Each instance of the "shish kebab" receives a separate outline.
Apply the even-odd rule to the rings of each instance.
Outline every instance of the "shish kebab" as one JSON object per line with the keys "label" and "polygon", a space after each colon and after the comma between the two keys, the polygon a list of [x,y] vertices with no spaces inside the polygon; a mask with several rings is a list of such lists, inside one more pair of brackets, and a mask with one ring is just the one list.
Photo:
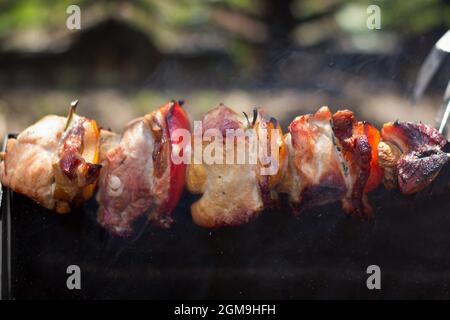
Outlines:
{"label": "shish kebab", "polygon": [[[46,116],[14,138],[9,138],[0,165],[0,179],[3,185],[29,197],[43,206],[58,213],[67,213],[71,208],[89,199],[97,188],[98,222],[114,235],[125,236],[131,234],[138,218],[143,217],[162,227],[169,227],[173,221],[172,212],[180,198],[185,186],[192,193],[202,195],[190,208],[194,222],[203,227],[235,226],[248,222],[278,201],[278,194],[287,193],[294,213],[330,202],[341,201],[344,212],[367,219],[373,214],[367,195],[382,182],[387,189],[398,187],[403,194],[416,193],[431,184],[450,157],[443,149],[447,141],[437,130],[422,123],[403,122],[397,121],[384,124],[380,132],[371,123],[358,121],[350,110],[340,110],[333,114],[328,107],[322,107],[316,113],[298,116],[289,124],[289,132],[282,136],[280,124],[273,118],[267,118],[260,109],[255,109],[252,121],[245,115],[241,115],[222,104],[207,113],[201,121],[203,133],[209,128],[216,128],[224,135],[230,129],[253,130],[275,156],[278,163],[277,171],[270,175],[262,175],[260,169],[266,165],[258,161],[253,164],[233,164],[175,163],[171,155],[179,150],[180,140],[173,137],[176,129],[190,130],[190,121],[181,103],[172,100],[155,111],[128,123],[121,135],[99,128],[94,120],[77,115],[73,105],[68,117]],[[271,136],[262,134],[264,128],[277,134],[276,145],[269,143]]]}

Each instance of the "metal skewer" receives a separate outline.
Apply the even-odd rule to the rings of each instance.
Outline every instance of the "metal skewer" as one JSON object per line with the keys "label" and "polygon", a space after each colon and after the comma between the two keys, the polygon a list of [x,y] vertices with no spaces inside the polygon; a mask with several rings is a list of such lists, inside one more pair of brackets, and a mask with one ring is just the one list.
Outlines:
{"label": "metal skewer", "polygon": [[443,133],[445,128],[448,121],[448,120],[450,113],[450,100],[449,100],[445,109],[445,111],[440,124],[439,131],[442,135]]}
{"label": "metal skewer", "polygon": [[450,112],[450,82],[449,80],[444,97],[442,107],[439,116],[442,116],[439,128],[439,132],[442,134],[446,133],[445,131],[446,125],[447,125]]}
{"label": "metal skewer", "polygon": [[433,47],[423,63],[419,71],[413,93],[413,104],[416,104],[419,99],[421,98],[432,78],[437,71],[439,67],[444,60],[447,54],[450,53],[450,29],[439,39]]}
{"label": "metal skewer", "polygon": [[[414,104],[420,99],[429,83],[443,61],[446,55],[450,53],[450,30],[448,30],[435,44],[422,65],[419,71],[413,93],[413,102]],[[445,130],[450,113],[450,82],[449,80],[444,96],[443,103],[437,118],[436,125],[439,125],[439,131],[441,134],[445,134]]]}

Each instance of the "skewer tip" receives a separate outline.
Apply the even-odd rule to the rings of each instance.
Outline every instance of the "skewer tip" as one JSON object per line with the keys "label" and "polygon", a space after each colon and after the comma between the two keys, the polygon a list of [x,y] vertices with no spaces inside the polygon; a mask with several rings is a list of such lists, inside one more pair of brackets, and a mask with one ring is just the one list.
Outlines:
{"label": "skewer tip", "polygon": [[258,110],[255,106],[253,109],[253,113],[252,126],[254,126],[256,122],[258,115]]}
{"label": "skewer tip", "polygon": [[244,115],[246,119],[248,127],[250,127],[251,126],[249,118],[246,112],[243,112]]}
{"label": "skewer tip", "polygon": [[73,101],[70,104],[70,109],[67,117],[66,124],[64,130],[65,131],[67,130],[69,126],[77,107],[79,101],[78,99]]}
{"label": "skewer tip", "polygon": [[78,98],[77,100],[72,101],[70,105],[72,107],[70,108],[76,109],[77,106],[79,102]]}

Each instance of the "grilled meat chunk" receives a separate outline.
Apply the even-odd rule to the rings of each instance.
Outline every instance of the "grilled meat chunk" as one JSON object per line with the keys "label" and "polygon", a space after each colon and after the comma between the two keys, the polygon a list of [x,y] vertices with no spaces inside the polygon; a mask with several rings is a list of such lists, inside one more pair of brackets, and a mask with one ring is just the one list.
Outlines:
{"label": "grilled meat chunk", "polygon": [[[339,110],[333,116],[333,130],[337,139],[337,144],[339,145],[349,171],[347,182],[347,193],[342,202],[345,211],[362,217],[370,217],[372,213],[372,209],[369,204],[366,193],[367,189],[375,188],[380,181],[381,175],[376,173],[379,169],[377,158],[377,147],[379,139],[379,133],[374,127],[367,123],[358,122],[352,112],[348,110]],[[371,178],[369,188],[367,185],[369,182],[369,178]]]}
{"label": "grilled meat chunk", "polygon": [[53,115],[50,115],[45,117],[19,134],[16,139],[8,139],[6,150],[7,151],[1,164],[1,179],[2,185],[6,186],[19,193],[25,194],[43,206],[49,209],[54,209],[56,201],[53,196],[55,185],[55,177],[53,164],[57,162],[57,149],[62,136],[66,120],[65,118]]}
{"label": "grilled meat chunk", "polygon": [[332,125],[332,115],[328,107],[322,107],[314,114],[303,115],[295,118],[289,126],[289,133],[284,137],[289,150],[289,165],[288,174],[280,190],[289,194],[291,203],[298,214],[302,209],[305,209],[340,200],[347,194],[348,189],[346,181],[349,179],[349,171],[346,163],[336,144],[336,139]]}
{"label": "grilled meat chunk", "polygon": [[296,118],[289,126],[290,133],[285,136],[286,143],[289,147],[289,169],[282,185],[281,191],[289,194],[291,203],[296,211],[340,200],[345,211],[365,218],[370,216],[372,211],[367,199],[366,193],[376,188],[382,177],[382,170],[379,166],[377,148],[380,138],[378,130],[368,123],[358,122],[352,112],[348,110],[341,110],[332,115],[328,107],[323,107],[314,114],[303,115]]}
{"label": "grilled meat chunk", "polygon": [[[243,224],[259,215],[263,209],[274,201],[277,195],[274,191],[282,176],[281,172],[286,165],[285,150],[284,144],[281,138],[281,130],[279,124],[274,119],[266,120],[260,111],[255,110],[254,117],[252,122],[240,116],[231,109],[222,104],[207,113],[202,120],[202,130],[198,132],[194,131],[194,138],[202,142],[202,148],[206,150],[209,146],[209,142],[202,138],[209,129],[217,129],[224,145],[222,154],[218,155],[221,160],[226,159],[227,153],[226,142],[233,153],[233,163],[207,163],[201,159],[196,159],[199,154],[195,152],[195,143],[193,154],[193,163],[187,166],[187,186],[190,192],[203,195],[191,207],[191,211],[194,222],[201,226],[208,227],[231,226]],[[238,141],[234,136],[232,140],[226,138],[227,130],[237,130],[244,139],[245,150],[250,150],[255,140],[251,140],[252,134],[257,136],[257,144],[266,145],[270,155],[274,156],[277,166],[270,175],[261,174],[261,170],[266,164],[259,161],[252,162],[247,160],[238,164],[236,152]],[[270,132],[280,136],[279,140],[274,137],[274,144],[269,144]],[[273,148],[277,148],[277,155],[270,153]]]}
{"label": "grilled meat chunk", "polygon": [[384,180],[386,187],[390,188],[398,186],[401,192],[405,194],[411,194],[420,191],[431,183],[435,178],[448,160],[448,155],[442,150],[446,143],[446,139],[437,130],[422,123],[401,122],[397,121],[384,124],[382,131],[383,142],[378,147],[379,156],[382,162],[386,167]]}
{"label": "grilled meat chunk", "polygon": [[[99,180],[99,190],[97,196],[97,200],[100,206],[98,212],[98,220],[102,226],[106,228],[114,234],[124,235],[132,231],[133,224],[138,217],[142,215],[151,207],[154,202],[154,197],[155,193],[153,183],[154,181],[153,176],[154,164],[151,156],[153,152],[154,138],[151,130],[144,121],[144,117],[132,121],[125,128],[120,143],[111,149],[106,154],[106,164]],[[168,190],[162,190],[162,196],[163,198]]]}
{"label": "grilled meat chunk", "polygon": [[31,198],[45,207],[60,213],[66,213],[70,211],[71,206],[86,200],[91,197],[102,165],[97,164],[98,160],[98,130],[95,121],[76,115],[73,108],[68,118],[52,115],[47,116],[25,130],[16,137],[8,140],[6,152],[0,165],[0,177],[3,185],[9,187],[16,192],[24,194]]}
{"label": "grilled meat chunk", "polygon": [[189,123],[185,113],[177,102],[172,101],[154,112],[143,117],[131,121],[125,128],[119,143],[113,134],[104,133],[104,143],[112,147],[101,156],[104,164],[104,169],[99,180],[99,190],[96,198],[100,206],[98,210],[98,222],[113,234],[121,236],[126,236],[132,233],[134,224],[140,216],[151,220],[160,227],[169,227],[173,221],[171,212],[177,203],[183,189],[185,172],[183,168],[184,164],[173,165],[171,158],[172,145],[176,143],[172,141],[170,133],[173,129],[182,127],[189,131]]}

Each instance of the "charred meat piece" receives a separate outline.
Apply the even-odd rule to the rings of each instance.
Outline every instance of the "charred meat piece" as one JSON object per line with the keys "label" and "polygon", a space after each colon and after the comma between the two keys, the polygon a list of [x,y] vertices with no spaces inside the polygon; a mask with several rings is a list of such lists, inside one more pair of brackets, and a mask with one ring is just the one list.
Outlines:
{"label": "charred meat piece", "polygon": [[418,192],[430,184],[436,177],[442,168],[448,160],[448,155],[438,148],[436,147],[432,147],[428,148],[424,148],[419,151],[413,151],[401,156],[397,163],[398,171],[398,177],[399,187],[402,192],[406,194],[410,194]]}
{"label": "charred meat piece", "polygon": [[289,169],[281,188],[281,192],[289,193],[291,203],[297,214],[301,210],[340,200],[348,193],[347,181],[349,178],[349,171],[344,159],[336,144],[336,139],[332,125],[332,115],[328,107],[322,107],[314,114],[303,115],[295,118],[289,126],[289,133],[284,137],[289,151]]}
{"label": "charred meat piece", "polygon": [[382,132],[382,139],[393,143],[404,153],[415,150],[416,151],[428,146],[435,146],[442,149],[446,143],[445,137],[436,129],[420,122],[418,123],[394,121],[383,125]]}
{"label": "charred meat piece", "polygon": [[169,227],[172,222],[171,212],[178,201],[184,186],[185,168],[186,164],[174,164],[171,157],[172,147],[179,142],[171,140],[171,132],[179,127],[189,131],[189,123],[186,113],[178,102],[172,101],[146,116],[131,121],[125,128],[119,142],[115,134],[104,133],[103,137],[106,144],[111,147],[107,152],[103,148],[102,158],[104,165],[99,182],[99,189],[97,197],[100,206],[98,212],[98,222],[113,234],[121,236],[132,234],[134,224],[138,218],[143,216],[155,222],[158,226]]}
{"label": "charred meat piece", "polygon": [[446,143],[446,139],[437,130],[422,123],[401,122],[397,121],[384,124],[382,131],[382,136],[383,140],[379,145],[378,150],[380,161],[385,167],[385,171],[384,182],[387,188],[392,188],[398,186],[401,192],[405,194],[411,194],[420,191],[431,183],[435,178],[448,160],[448,155],[442,150]]}
{"label": "charred meat piece", "polygon": [[289,132],[285,137],[286,143],[289,147],[289,170],[282,185],[281,192],[289,193],[291,203],[298,213],[303,209],[341,200],[345,211],[365,218],[370,217],[372,211],[367,199],[366,193],[377,187],[382,177],[382,170],[379,166],[377,148],[380,138],[378,130],[368,123],[358,122],[352,112],[348,110],[341,110],[332,115],[328,107],[323,107],[314,114],[303,115],[296,118],[289,126]]}
{"label": "charred meat piece", "polygon": [[342,153],[348,168],[347,193],[342,202],[345,211],[362,217],[371,217],[372,209],[369,204],[366,193],[377,186],[381,180],[380,167],[378,166],[377,151],[380,133],[373,126],[368,123],[358,122],[352,112],[348,110],[339,110],[333,116],[333,130],[337,139],[338,148]]}
{"label": "charred meat piece", "polygon": [[71,206],[86,200],[92,196],[101,167],[98,163],[99,143],[99,132],[95,121],[76,115],[74,106],[68,117],[63,117],[51,115],[45,117],[18,135],[16,139],[9,139],[7,143],[7,149],[0,166],[0,174],[2,184],[31,198],[45,207],[60,213],[66,213],[70,211]]}
{"label": "charred meat piece", "polygon": [[[239,115],[231,109],[222,104],[204,115],[201,130],[194,130],[193,140],[201,141],[201,148],[207,151],[211,144],[203,139],[211,129],[215,129],[221,140],[222,153],[218,154],[219,163],[210,163],[203,158],[203,153],[196,151],[197,145],[193,144],[192,164],[188,165],[187,174],[187,186],[190,192],[203,195],[191,207],[191,212],[194,222],[199,225],[205,227],[233,226],[243,224],[258,216],[265,207],[272,205],[277,196],[275,189],[282,177],[283,170],[286,166],[286,149],[282,140],[281,126],[273,119],[269,120],[265,119],[261,112],[255,109],[252,121]],[[267,155],[272,156],[272,165],[276,162],[272,172],[263,173],[262,168],[268,169],[269,162],[257,160],[252,162],[248,159],[243,161],[238,161],[237,149],[239,136],[246,151],[256,144],[258,149],[266,147]],[[225,162],[227,150],[226,143],[233,154],[233,161]],[[230,138],[225,136],[231,129],[237,136]]]}

